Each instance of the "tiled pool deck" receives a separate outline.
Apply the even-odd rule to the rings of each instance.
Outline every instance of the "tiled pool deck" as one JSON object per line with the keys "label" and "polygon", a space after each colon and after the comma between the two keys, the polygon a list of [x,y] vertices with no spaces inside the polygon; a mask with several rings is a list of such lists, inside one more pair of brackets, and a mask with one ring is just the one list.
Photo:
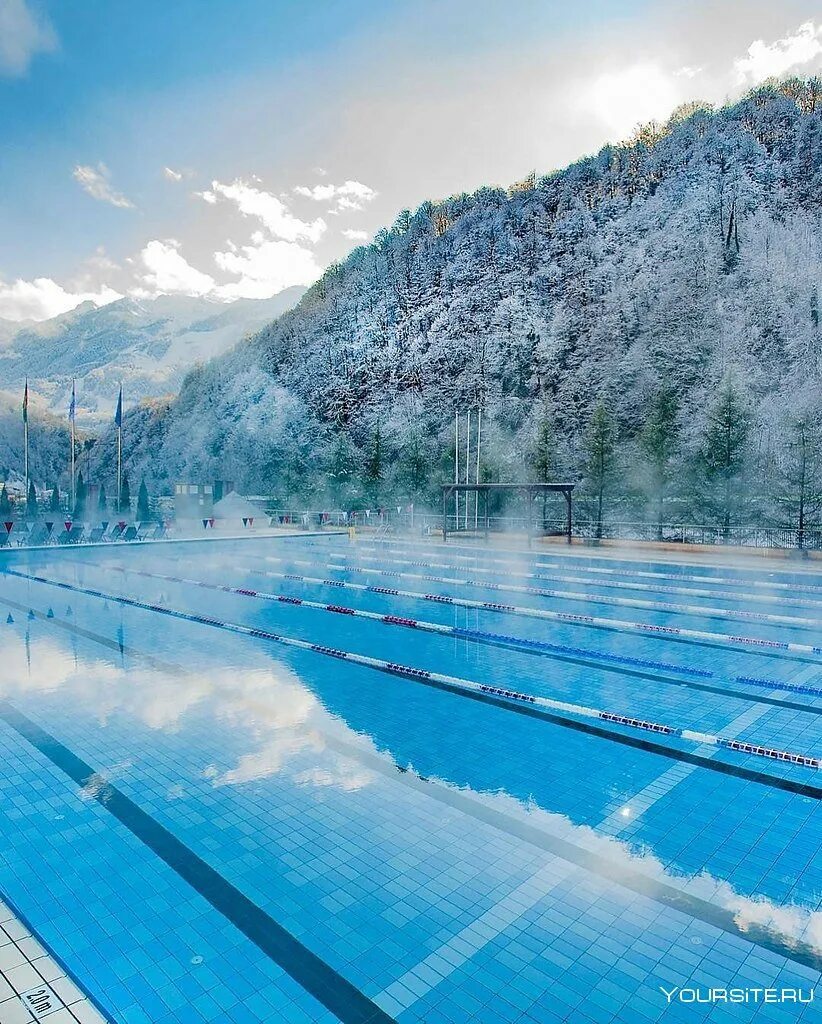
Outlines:
{"label": "tiled pool deck", "polygon": [[[460,692],[424,676],[440,673],[576,704],[617,709],[648,719],[819,757],[822,657],[732,643],[695,642],[433,602],[423,615],[444,626],[542,641],[585,654],[550,655],[341,614],[341,583],[362,580],[355,567],[379,564],[392,574],[432,558],[430,546],[349,545],[341,538],[298,538],[121,551],[13,554],[1,582],[3,685],[0,695],[0,886],[38,935],[16,952],[24,925],[10,928],[0,969],[12,987],[0,1003],[1,1024],[32,1020],[19,996],[45,981],[64,1004],[44,1015],[55,1024],[100,1019],[133,1024],[236,1024],[259,1021],[511,1022],[700,1020],[807,1021],[820,1019],[820,1002],[669,1002],[664,990],[813,990],[822,965],[820,775],[813,769],[607,722],[596,727],[571,713],[548,719],[493,693]],[[787,596],[764,589],[772,604],[751,603],[741,568],[738,585],[703,583],[730,618],[609,607],[603,578],[590,577],[590,614],[734,635],[733,612],[785,613]],[[388,593],[347,591],[345,605],[401,618],[423,617],[421,602]],[[482,584],[483,555],[441,549],[436,552],[478,582],[468,589],[427,581],[430,593],[501,598]],[[277,570],[276,560],[325,564],[342,554],[349,561],[330,571],[294,566],[290,579],[263,584],[289,600],[259,599],[261,570]],[[745,624],[745,631],[814,648],[822,632],[763,621]],[[517,570],[551,558],[581,574],[601,561],[538,551],[521,557]],[[339,659],[338,651],[415,668],[418,678]],[[565,599],[523,595],[515,602],[546,609],[569,609]],[[822,587],[822,577],[800,577],[780,565],[771,578]],[[324,647],[321,652],[270,643],[271,634]],[[665,671],[617,663],[615,657],[667,664]],[[790,594],[813,618],[813,591]],[[333,603],[334,615],[293,602]],[[232,587],[232,592],[192,586],[191,580]],[[327,586],[300,581],[307,575],[331,579]]]}

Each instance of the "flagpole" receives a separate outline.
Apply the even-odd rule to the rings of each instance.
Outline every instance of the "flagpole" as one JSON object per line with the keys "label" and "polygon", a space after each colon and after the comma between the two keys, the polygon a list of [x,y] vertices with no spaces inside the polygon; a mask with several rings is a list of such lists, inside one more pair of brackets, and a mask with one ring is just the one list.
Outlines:
{"label": "flagpole", "polygon": [[121,509],[122,470],[122,423],[118,423],[117,446],[117,505],[118,513]]}
{"label": "flagpole", "polygon": [[24,463],[25,493],[26,507],[28,512],[29,474],[29,452],[28,429],[28,385],[26,377],[25,385],[23,409],[24,435]]}
{"label": "flagpole", "polygon": [[71,419],[70,429],[71,433],[71,485],[70,489],[71,497],[71,511],[73,515],[76,504],[76,486],[75,463],[75,417],[76,413],[75,404],[75,382],[73,378],[72,384]]}

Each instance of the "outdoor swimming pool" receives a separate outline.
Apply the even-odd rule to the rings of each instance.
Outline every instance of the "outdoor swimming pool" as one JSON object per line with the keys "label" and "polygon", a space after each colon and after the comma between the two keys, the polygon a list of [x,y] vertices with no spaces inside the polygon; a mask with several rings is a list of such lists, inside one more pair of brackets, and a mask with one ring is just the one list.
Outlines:
{"label": "outdoor swimming pool", "polygon": [[[3,553],[0,557],[0,831],[0,898],[9,907],[0,954],[2,1024],[33,1020],[18,995],[51,981],[20,935],[31,932],[77,987],[72,1004],[65,979],[54,981],[52,1024],[106,1020],[133,1024],[284,1022],[512,1022],[700,1020],[810,1021],[821,1018],[822,990],[813,1002],[764,1002],[763,988],[809,995],[822,969],[822,817],[822,728],[822,573],[613,559],[557,550],[524,553],[330,535]],[[745,1002],[701,1001],[710,990],[745,992]]]}

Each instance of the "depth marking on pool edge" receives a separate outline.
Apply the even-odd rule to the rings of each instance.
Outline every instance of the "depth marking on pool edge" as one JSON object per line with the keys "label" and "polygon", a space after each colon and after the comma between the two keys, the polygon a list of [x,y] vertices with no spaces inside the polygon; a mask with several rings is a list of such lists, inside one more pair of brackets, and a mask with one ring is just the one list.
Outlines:
{"label": "depth marking on pool edge", "polygon": [[[106,782],[92,791],[92,797],[204,898],[211,906],[225,917],[319,1002],[346,1024],[395,1024],[395,1020],[328,964],[304,945],[205,861],[110,782]],[[89,792],[88,781],[101,778],[89,765],[53,736],[4,699],[0,699],[0,718],[80,787]]]}
{"label": "depth marking on pool edge", "polygon": [[[580,867],[698,920],[702,921],[793,961],[818,970],[822,970],[822,959],[817,951],[805,944],[786,941],[766,927],[744,930],[738,926],[733,915],[703,899],[650,878],[639,872],[625,872],[593,852],[518,819],[506,811],[488,807],[477,799],[441,783],[421,776],[410,766],[390,765],[377,756],[329,735],[323,735],[328,746],[383,775],[504,832]],[[99,634],[79,629],[75,625],[48,618],[49,624],[79,632],[85,637],[108,646],[117,646]],[[135,648],[129,648],[133,656],[155,662],[154,658]],[[34,613],[45,621],[47,617],[41,613]],[[166,666],[179,672],[179,666]],[[713,748],[706,760],[719,748]],[[658,785],[658,778],[648,788]],[[699,765],[690,764],[691,770]]]}
{"label": "depth marking on pool edge", "polygon": [[4,574],[132,607],[258,639],[266,640],[297,649],[311,651],[371,668],[509,710],[539,718],[567,728],[692,764],[700,764],[712,770],[815,799],[822,799],[821,787],[702,757],[696,754],[602,728],[587,722],[550,712],[539,704],[629,727],[765,757],[802,764],[817,770],[820,766],[818,759],[741,742],[737,740],[679,729],[622,715],[534,696],[357,654],[247,626],[134,599],[10,569],[3,569]]}

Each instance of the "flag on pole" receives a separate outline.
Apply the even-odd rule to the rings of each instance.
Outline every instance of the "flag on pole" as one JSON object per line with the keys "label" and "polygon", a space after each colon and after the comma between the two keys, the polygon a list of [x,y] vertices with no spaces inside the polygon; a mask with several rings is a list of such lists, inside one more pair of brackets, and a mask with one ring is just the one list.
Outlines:
{"label": "flag on pole", "polygon": [[75,420],[76,408],[76,400],[75,381],[72,379],[72,387],[70,404],[68,413],[68,417],[72,424]]}
{"label": "flag on pole", "polygon": [[114,421],[115,424],[118,428],[122,426],[122,384],[120,387],[118,401],[115,414]]}
{"label": "flag on pole", "polygon": [[24,392],[22,407],[22,419],[25,424],[28,420],[28,383],[26,377]]}

